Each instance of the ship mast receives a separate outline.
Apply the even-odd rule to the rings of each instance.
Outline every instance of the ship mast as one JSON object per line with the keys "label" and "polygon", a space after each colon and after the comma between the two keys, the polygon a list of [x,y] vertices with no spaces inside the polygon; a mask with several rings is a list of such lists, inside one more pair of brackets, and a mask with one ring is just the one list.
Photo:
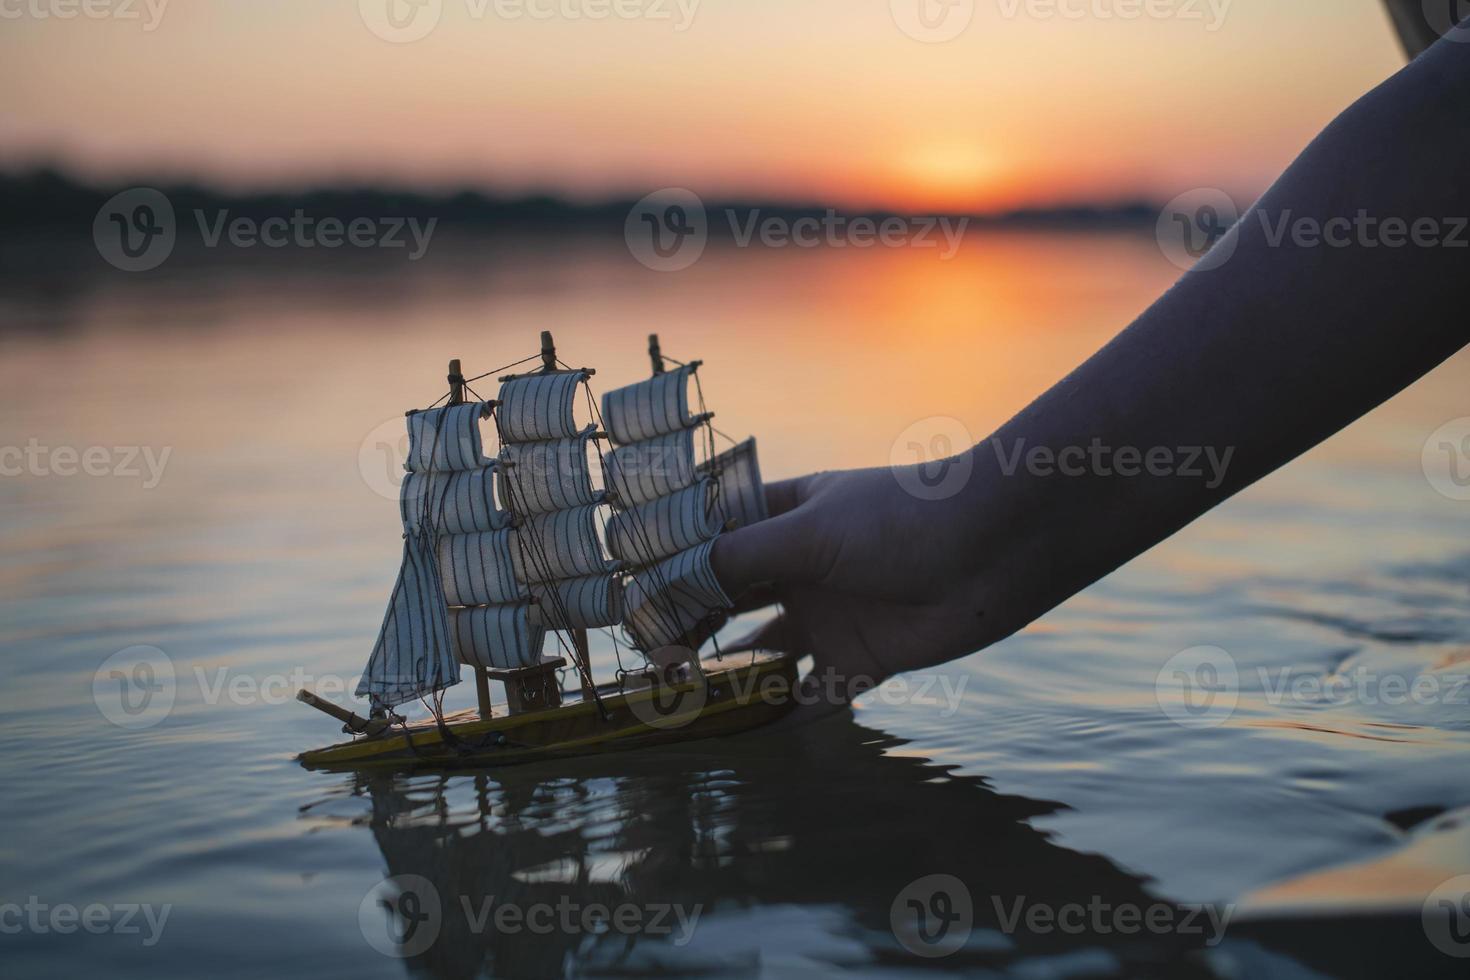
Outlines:
{"label": "ship mast", "polygon": [[[475,664],[473,668],[478,709],[482,719],[490,719],[493,714],[488,674],[486,668]],[[454,358],[448,362],[447,380],[450,386],[447,404],[451,406],[463,405],[465,401],[464,397],[465,381],[462,372],[460,359]]]}
{"label": "ship mast", "polygon": [[[501,500],[516,524],[517,572],[531,593],[531,618],[537,625],[566,635],[585,701],[601,704],[590,662],[587,627],[616,624],[622,589],[616,578],[617,565],[607,558],[595,531],[602,494],[591,487],[587,443],[603,436],[594,424],[578,430],[575,420],[576,399],[594,368],[561,368],[551,331],[541,331],[541,368],[535,372],[503,375],[496,419],[501,439]],[[515,672],[491,672],[491,677],[506,680],[513,704],[525,670],[538,671],[545,667],[533,665]]]}
{"label": "ship mast", "polygon": [[[584,700],[598,700],[590,663],[590,652],[587,628],[578,627],[569,631],[577,664]],[[542,364],[542,374],[559,373],[555,343],[551,331],[543,330],[540,334]],[[590,374],[595,373],[590,369],[585,369],[583,373]]]}

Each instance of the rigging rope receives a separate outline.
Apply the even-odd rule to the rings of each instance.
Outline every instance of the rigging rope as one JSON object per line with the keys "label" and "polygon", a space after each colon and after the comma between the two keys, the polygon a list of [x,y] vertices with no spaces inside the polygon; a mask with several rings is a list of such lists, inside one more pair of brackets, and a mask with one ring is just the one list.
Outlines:
{"label": "rigging rope", "polygon": [[[653,610],[656,615],[663,616],[665,611],[658,609],[657,599],[667,599],[668,616],[662,624],[685,639],[690,639],[688,631],[679,629],[676,606],[672,594],[673,590],[663,578],[659,561],[651,561],[642,566],[635,566],[635,570],[647,571],[654,578],[655,593]],[[621,512],[629,514],[639,543],[643,546],[645,554],[653,554],[652,540],[635,507],[623,506]],[[597,420],[598,429],[605,432],[607,427],[598,406],[592,396],[589,383],[587,390],[589,408]],[[600,466],[606,476],[606,462],[602,455],[600,439],[596,440]],[[640,651],[647,661],[646,651]],[[698,644],[685,644],[696,648]],[[637,643],[629,643],[636,649]],[[628,630],[625,622],[624,629]]]}
{"label": "rigging rope", "polygon": [[[547,554],[536,536],[516,534],[517,544],[522,550],[522,556],[529,564],[533,559],[526,554],[528,550],[536,552],[534,558],[539,560],[540,566],[537,570],[544,576],[545,590],[552,601],[559,622],[565,625],[560,629],[552,627],[551,632],[556,635],[557,641],[563,650],[567,652],[567,643],[560,634],[562,629],[572,630],[570,612],[561,599]],[[590,664],[583,664],[577,650],[571,650],[569,654],[570,659],[577,667],[578,674],[585,680],[586,686],[603,717],[608,717],[597,690],[595,679],[591,673]],[[500,485],[506,489],[508,510],[514,515],[519,515],[514,503],[513,480],[508,479]],[[507,443],[500,422],[499,412],[492,409],[491,416],[495,419],[497,434],[503,450]],[[530,582],[526,589],[530,594]]]}
{"label": "rigging rope", "polygon": [[[699,643],[691,629],[680,629],[678,614],[679,608],[675,602],[672,588],[663,577],[660,568],[661,562],[656,560],[634,569],[648,572],[654,579],[655,595],[650,603],[656,616],[662,619],[662,626],[686,641],[684,645],[697,652]],[[647,555],[653,553],[652,540],[635,507],[627,506],[622,508],[622,512],[630,515],[636,534]],[[607,427],[598,406],[592,398],[589,383],[587,391],[589,407],[596,417],[599,429],[605,431]],[[706,414],[702,391],[699,386],[698,373],[696,369],[690,373],[694,376],[699,394],[700,414]],[[715,498],[706,509],[706,518],[717,501],[719,486],[715,482]],[[713,458],[713,444],[711,439],[707,447],[708,457]],[[601,457],[600,440],[598,445],[599,459],[606,473],[606,463]],[[686,366],[685,362],[665,357],[680,367]],[[658,606],[658,599],[665,600],[666,608],[661,610]],[[647,661],[646,651],[640,651]],[[637,650],[637,643],[629,643]]]}

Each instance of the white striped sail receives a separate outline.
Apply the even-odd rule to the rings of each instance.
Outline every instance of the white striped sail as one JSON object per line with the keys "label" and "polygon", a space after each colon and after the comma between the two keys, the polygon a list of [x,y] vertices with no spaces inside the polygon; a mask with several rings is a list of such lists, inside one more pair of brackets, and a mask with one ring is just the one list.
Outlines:
{"label": "white striped sail", "polygon": [[473,498],[489,484],[490,460],[484,456],[480,422],[489,413],[487,404],[469,403],[409,414],[406,421],[410,444],[406,476],[400,488],[400,516],[405,530],[403,558],[381,629],[355,693],[370,700],[375,709],[387,708],[428,695],[459,682],[459,663],[450,633],[445,584],[441,574],[440,534],[447,523],[489,525],[496,521],[493,499],[482,500],[478,506]]}
{"label": "white striped sail", "polygon": [[592,504],[539,515],[523,520],[515,532],[520,542],[512,555],[516,574],[523,583],[539,583],[608,572],[613,570],[604,553],[597,529],[600,505]]}
{"label": "white striped sail", "polygon": [[531,622],[528,603],[489,605],[449,610],[449,619],[456,657],[464,663],[489,669],[512,669],[529,665],[539,659],[544,639],[544,628]]}
{"label": "white striped sail", "polygon": [[516,576],[514,530],[505,530],[441,536],[438,540],[437,549],[440,575],[448,605],[456,606],[475,606],[516,602],[526,597],[527,593]]}
{"label": "white striped sail", "polygon": [[599,574],[534,585],[529,588],[539,601],[531,607],[531,618],[534,623],[553,629],[580,629],[606,627],[618,624],[622,621],[623,585],[614,575]]}
{"label": "white striped sail", "polygon": [[621,618],[621,590],[598,533],[602,493],[592,487],[588,445],[597,430],[593,425],[578,429],[575,420],[576,401],[588,376],[580,370],[520,376],[503,382],[498,399],[497,418],[501,439],[499,483],[501,504],[515,517],[511,557],[516,581],[533,599],[528,608],[528,621],[534,629],[575,630],[615,625]]}
{"label": "white striped sail", "polygon": [[506,509],[518,515],[533,515],[594,503],[601,498],[592,488],[588,460],[588,442],[596,430],[591,426],[571,438],[521,443],[503,442],[499,467],[500,501]]}
{"label": "white striped sail", "polygon": [[699,473],[713,475],[718,482],[718,500],[726,518],[734,522],[735,527],[745,527],[766,519],[769,513],[757,456],[755,439],[751,437],[699,465]]}
{"label": "white striped sail", "polygon": [[603,395],[603,422],[616,448],[605,459],[605,487],[617,512],[607,526],[608,551],[634,568],[623,598],[624,624],[635,645],[645,651],[676,643],[695,648],[712,633],[732,604],[715,578],[709,560],[712,543],[726,523],[724,492],[738,495],[738,513],[748,521],[765,515],[749,495],[762,492],[753,441],[696,468],[694,452],[695,433],[709,416],[689,413],[689,387],[699,363],[695,362]]}
{"label": "white striped sail", "polygon": [[619,445],[604,459],[605,483],[609,494],[620,507],[627,508],[651,501],[687,487],[695,480],[693,428],[686,428],[625,445]]}
{"label": "white striped sail", "polygon": [[648,380],[607,392],[603,397],[603,421],[610,437],[616,444],[627,445],[690,427],[695,423],[688,411],[688,382],[698,364],[690,364],[654,376]]}
{"label": "white striped sail", "polygon": [[692,547],[715,536],[720,531],[720,511],[716,506],[714,480],[705,478],[687,488],[616,513],[607,524],[608,549],[613,556],[636,566],[647,565]]}
{"label": "white striped sail", "polygon": [[412,472],[469,470],[488,465],[483,450],[480,422],[489,412],[487,404],[475,402],[415,412],[408,416],[410,447],[405,467]]}
{"label": "white striped sail", "polygon": [[625,591],[625,622],[639,648],[646,651],[669,645],[683,645],[695,649],[714,631],[722,611],[733,606],[711,570],[709,554],[713,544],[712,539],[634,574]]}
{"label": "white striped sail", "polygon": [[406,472],[400,491],[400,512],[406,532],[433,526],[449,534],[497,530],[509,526],[509,516],[497,506],[494,488],[495,464],[491,460],[488,465],[477,469],[449,472]]}
{"label": "white striped sail", "polygon": [[503,383],[498,396],[497,418],[502,439],[514,443],[542,441],[568,438],[578,434],[579,430],[575,420],[576,399],[579,393],[579,387],[588,377],[584,372],[561,372],[563,373],[523,376]]}
{"label": "white striped sail", "polygon": [[358,697],[369,698],[375,709],[391,707],[457,684],[461,675],[449,638],[445,604],[434,557],[432,537],[413,533],[405,538],[403,560],[380,632],[355,692]]}

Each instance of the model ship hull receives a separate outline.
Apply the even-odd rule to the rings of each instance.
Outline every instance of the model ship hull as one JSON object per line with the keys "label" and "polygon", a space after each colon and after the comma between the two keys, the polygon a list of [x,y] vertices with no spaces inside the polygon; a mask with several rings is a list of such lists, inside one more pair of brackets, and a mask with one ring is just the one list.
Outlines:
{"label": "model ship hull", "polygon": [[703,680],[696,678],[673,684],[620,690],[615,684],[599,688],[601,706],[584,699],[556,707],[482,719],[473,711],[445,718],[448,739],[433,721],[302,753],[298,760],[306,767],[324,769],[411,769],[482,768],[617,751],[738,733],[776,720],[792,708],[798,665],[794,656],[769,653],[728,655],[723,661],[705,661]]}

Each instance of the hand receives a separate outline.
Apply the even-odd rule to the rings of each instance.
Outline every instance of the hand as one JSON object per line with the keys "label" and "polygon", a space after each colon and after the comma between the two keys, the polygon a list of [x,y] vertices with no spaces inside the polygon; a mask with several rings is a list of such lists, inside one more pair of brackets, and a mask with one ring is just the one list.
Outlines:
{"label": "hand", "polygon": [[836,708],[894,674],[942,662],[978,649],[991,639],[977,573],[978,534],[973,513],[963,500],[921,500],[905,492],[895,469],[883,468],[820,473],[767,486],[770,519],[717,538],[712,554],[713,570],[741,610],[780,600],[785,614],[739,645],[813,656],[816,665],[806,684],[817,684],[811,715]]}

